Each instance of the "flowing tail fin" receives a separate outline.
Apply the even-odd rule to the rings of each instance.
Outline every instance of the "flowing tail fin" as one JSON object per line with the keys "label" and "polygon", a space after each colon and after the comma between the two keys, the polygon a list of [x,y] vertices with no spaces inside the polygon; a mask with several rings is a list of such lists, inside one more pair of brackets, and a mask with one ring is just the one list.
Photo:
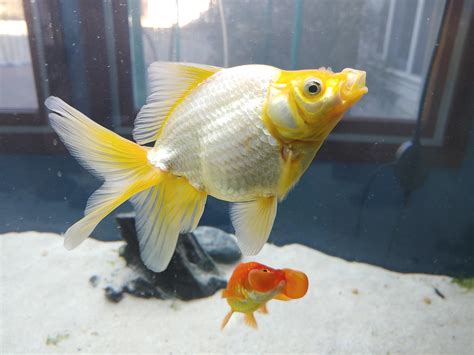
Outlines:
{"label": "flowing tail fin", "polygon": [[125,139],[92,121],[80,112],[56,97],[49,97],[44,103],[51,112],[49,116],[52,126],[73,156],[77,158],[83,166],[106,182],[89,198],[84,217],[66,231],[64,244],[67,249],[73,249],[89,236],[101,220],[122,203],[131,198],[137,211],[137,228],[142,260],[152,270],[157,272],[165,270],[174,251],[179,233],[195,228],[202,214],[206,198],[206,194],[193,188],[185,179],[176,177],[153,166],[147,159],[148,148]]}

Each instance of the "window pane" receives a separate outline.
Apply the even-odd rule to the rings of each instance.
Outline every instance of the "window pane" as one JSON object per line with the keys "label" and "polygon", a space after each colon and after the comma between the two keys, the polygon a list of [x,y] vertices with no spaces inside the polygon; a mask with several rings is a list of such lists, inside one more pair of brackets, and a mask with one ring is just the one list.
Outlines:
{"label": "window pane", "polygon": [[[383,1],[381,5],[382,7],[380,11],[380,16],[378,16],[377,27],[380,28],[386,28],[389,12],[389,1]],[[383,53],[384,49],[385,39],[385,31],[377,31],[377,52],[379,53]]]}
{"label": "window pane", "polygon": [[22,110],[30,110],[37,109],[38,107],[32,64],[28,38],[28,32],[23,10],[22,0],[2,0],[0,3],[0,76],[1,80],[0,101],[0,111],[7,109]]}
{"label": "window pane", "polygon": [[443,4],[443,0],[438,0],[436,1],[425,1],[424,4],[422,19],[416,49],[414,60],[413,68],[412,70],[415,75],[423,75],[430,58],[432,48],[430,46],[434,41],[437,30],[442,14]]}
{"label": "window pane", "polygon": [[[143,63],[144,68],[156,60],[187,61],[223,66],[225,53],[223,33],[227,32],[228,54],[228,66],[252,63],[263,63],[286,69],[315,68],[329,66],[338,71],[349,66],[366,70],[369,93],[350,113],[353,117],[399,118],[411,120],[416,118],[422,86],[440,22],[445,0],[353,0],[349,7],[346,0],[320,1],[299,0],[264,0],[260,1],[244,0],[222,0],[225,24],[221,22],[219,0],[130,0],[130,11],[136,11],[140,14],[131,29],[133,41],[131,45],[135,63]],[[146,79],[136,72],[134,82],[137,109],[145,100]]]}
{"label": "window pane", "polygon": [[408,63],[409,52],[413,34],[417,5],[417,1],[409,0],[398,0],[395,2],[392,26],[387,30],[390,31],[389,42],[388,65],[402,71],[406,71]]}

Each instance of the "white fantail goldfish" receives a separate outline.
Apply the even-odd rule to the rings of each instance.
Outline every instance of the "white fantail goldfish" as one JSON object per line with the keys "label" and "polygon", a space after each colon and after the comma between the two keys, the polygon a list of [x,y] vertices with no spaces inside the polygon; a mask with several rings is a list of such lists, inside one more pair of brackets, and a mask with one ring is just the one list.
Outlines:
{"label": "white fantail goldfish", "polygon": [[[165,270],[174,251],[179,233],[191,231],[197,226],[203,212],[207,195],[231,202],[231,218],[240,247],[245,254],[257,254],[268,238],[275,218],[278,201],[283,199],[305,171],[323,142],[348,109],[368,91],[365,85],[365,72],[351,69],[336,73],[326,69],[293,71],[286,71],[266,65],[245,65],[226,69],[198,64],[156,62],[151,65],[149,71],[150,95],[136,118],[133,136],[137,143],[127,140],[99,125],[58,98],[50,96],[45,103],[50,112],[51,125],[72,154],[87,168],[104,180],[104,184],[90,197],[83,218],[68,229],[65,236],[65,248],[72,249],[88,237],[100,221],[120,204],[130,199],[136,211],[136,223],[142,259],[151,270],[158,272]],[[153,149],[144,145],[155,141]]]}

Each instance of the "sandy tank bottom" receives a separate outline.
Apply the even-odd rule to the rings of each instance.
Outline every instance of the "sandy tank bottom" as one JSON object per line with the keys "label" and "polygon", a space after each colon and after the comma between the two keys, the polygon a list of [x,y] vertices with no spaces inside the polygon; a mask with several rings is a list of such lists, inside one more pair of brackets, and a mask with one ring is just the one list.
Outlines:
{"label": "sandy tank bottom", "polygon": [[[93,274],[106,279],[125,264],[117,252],[122,242],[106,243],[88,239],[76,250],[69,252],[63,248],[61,238],[54,234],[29,232],[20,234],[12,233],[0,235],[1,274],[1,298],[0,349],[2,353],[23,352],[35,353],[44,352],[146,353],[153,352],[280,352],[299,353],[303,352],[324,353],[436,353],[471,354],[474,348],[474,294],[454,284],[450,277],[419,274],[401,274],[365,264],[345,261],[297,244],[278,247],[267,244],[259,255],[251,259],[275,267],[290,267],[306,272],[310,281],[309,293],[302,299],[289,302],[271,301],[268,305],[269,315],[256,314],[259,330],[255,331],[245,326],[242,315],[236,313],[222,333],[218,327],[229,308],[219,293],[211,297],[191,302],[136,298],[128,295],[117,305],[105,299],[102,288],[90,286],[89,279]],[[221,266],[223,273],[228,276],[233,268]],[[439,290],[445,298],[439,296],[434,289]]]}

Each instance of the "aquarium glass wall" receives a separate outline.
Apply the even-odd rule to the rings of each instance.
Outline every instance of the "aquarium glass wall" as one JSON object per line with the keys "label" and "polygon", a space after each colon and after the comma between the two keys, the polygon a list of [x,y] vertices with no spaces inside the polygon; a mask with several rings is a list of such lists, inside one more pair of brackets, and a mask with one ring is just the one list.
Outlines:
{"label": "aquarium glass wall", "polygon": [[[2,82],[0,116],[2,160],[3,231],[39,230],[60,232],[81,216],[88,197],[101,184],[73,160],[50,127],[43,101],[50,93],[60,97],[106,127],[130,139],[134,118],[147,96],[147,68],[153,61],[180,61],[211,64],[222,67],[256,63],[268,64],[287,69],[330,67],[336,72],[346,67],[365,69],[369,94],[354,107],[329,136],[307,173],[280,207],[283,217],[277,220],[270,241],[283,244],[295,241],[349,258],[370,261],[404,270],[445,271],[472,267],[472,259],[468,258],[472,223],[470,120],[472,112],[467,104],[463,66],[469,55],[469,20],[465,2],[385,0],[381,1],[359,0],[348,7],[346,1],[164,1],[146,1],[46,2],[9,0],[1,2],[1,60]],[[232,231],[225,203],[210,198],[202,222]],[[400,170],[396,160],[398,147],[412,139],[424,146],[419,159]],[[112,215],[98,226],[94,236],[100,239],[117,239]],[[444,245],[450,245],[461,254],[455,258]],[[131,210],[131,206],[125,203],[118,211]]]}
{"label": "aquarium glass wall", "polygon": [[[0,0],[0,352],[113,353],[209,352],[226,353],[433,353],[472,354],[474,335],[474,142],[473,69],[474,57],[474,0]],[[234,237],[236,212],[231,219],[231,202],[253,202],[239,197],[225,200],[219,193],[208,194],[198,231],[180,237],[169,273],[154,273],[144,266],[137,237],[148,219],[134,219],[133,210],[147,196],[130,193],[154,181],[155,175],[130,187],[116,182],[140,175],[122,168],[143,164],[143,172],[152,165],[169,175],[184,158],[155,152],[153,139],[139,146],[134,143],[134,122],[143,106],[165,97],[172,113],[194,89],[207,86],[206,80],[192,82],[186,92],[179,84],[219,69],[198,70],[183,78],[179,70],[150,82],[148,68],[155,62],[196,63],[227,69],[245,65],[262,64],[288,71],[328,68],[337,73],[348,67],[358,71],[358,83],[352,82],[351,91],[363,86],[363,70],[368,91],[343,117],[325,139],[321,139],[332,122],[306,136],[269,124],[268,117],[236,129],[229,123],[194,124],[197,116],[175,127],[194,126],[167,141],[187,148],[193,163],[207,173],[212,169],[199,159],[217,150],[216,161],[225,162],[215,170],[235,172],[228,180],[240,182],[239,175],[250,174],[245,183],[262,178],[244,164],[263,153],[262,141],[282,167],[278,188],[288,187],[288,194],[279,198],[268,242],[258,254],[243,257]],[[305,273],[310,283],[307,291],[297,282],[274,291],[266,314],[262,303],[254,314],[259,330],[250,329],[253,319],[237,310],[230,318],[224,318],[232,308],[233,288],[222,294],[239,262],[255,261],[279,270],[292,269]],[[276,108],[278,123],[287,124],[295,111],[306,130],[331,117],[309,112],[309,91],[302,100],[294,80],[288,85],[295,106]],[[63,247],[64,233],[91,211],[97,215],[110,213],[91,231],[91,236],[71,252]],[[186,184],[188,177],[181,171],[168,179],[183,188],[166,200],[162,188],[149,193],[156,201],[144,209],[151,213],[167,202],[176,207],[179,191],[203,193],[205,183]],[[224,119],[230,117],[224,104],[235,96],[216,97],[220,90],[212,90],[183,114],[214,103]],[[98,200],[122,194],[117,207],[98,208]],[[251,129],[265,131],[261,137],[238,144]],[[268,94],[257,109],[266,114],[273,98]],[[56,96],[75,109],[48,100],[50,109],[44,103],[49,96]],[[270,158],[260,160],[263,173],[270,175]],[[116,161],[101,161],[103,152],[122,157]],[[290,181],[304,164],[305,170],[297,184]],[[221,133],[235,130],[213,147]],[[248,108],[245,103],[234,106],[232,113]],[[147,120],[143,126],[158,128],[155,120]],[[257,282],[249,296],[265,288]],[[106,188],[94,194],[111,173]],[[76,145],[92,150],[82,156]],[[172,90],[184,96],[173,102]],[[274,198],[267,190],[257,198]],[[157,232],[164,224],[157,224],[147,231]],[[218,330],[224,319],[230,320],[223,331]],[[196,138],[203,126],[211,131]],[[245,154],[225,160],[243,150]]]}

